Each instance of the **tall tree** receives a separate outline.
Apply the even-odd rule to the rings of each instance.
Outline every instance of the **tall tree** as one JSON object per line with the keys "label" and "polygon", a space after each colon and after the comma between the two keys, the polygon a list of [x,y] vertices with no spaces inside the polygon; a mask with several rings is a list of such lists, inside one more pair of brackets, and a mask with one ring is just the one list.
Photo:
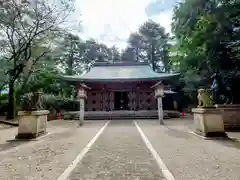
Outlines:
{"label": "tall tree", "polygon": [[0,56],[0,92],[4,89],[4,85],[5,86],[7,82],[7,78],[5,70],[7,66],[7,62],[5,58]]}
{"label": "tall tree", "polygon": [[82,41],[78,35],[75,35],[71,33],[68,32],[63,34],[63,38],[58,40],[59,41],[55,42],[55,47],[51,54],[55,59],[59,66],[64,70],[67,75],[81,74],[82,72],[83,66],[85,62],[84,61],[85,59],[83,58],[85,49],[86,49],[86,43]]}
{"label": "tall tree", "polygon": [[127,47],[127,48],[123,50],[121,55],[122,57],[122,61],[130,61],[130,62],[135,60],[135,52],[133,48],[129,47]]}
{"label": "tall tree", "polygon": [[126,49],[124,53],[125,57],[127,51],[129,55],[134,57],[131,57],[133,61],[142,61],[149,62],[151,65],[154,71],[159,71],[164,72],[169,70],[169,50],[170,46],[169,43],[170,39],[168,34],[166,33],[164,28],[159,24],[151,20],[148,20],[139,27],[139,31],[137,33],[133,33],[129,36],[127,49]]}
{"label": "tall tree", "polygon": [[134,57],[133,60],[136,61],[140,61],[144,59],[141,56],[141,54],[144,49],[144,41],[142,36],[137,33],[133,33],[131,34],[130,35],[128,41],[128,43],[130,47],[134,53]]}
{"label": "tall tree", "polygon": [[[0,34],[2,38],[3,43],[5,46],[0,48],[4,53],[7,52],[5,57],[12,66],[8,71],[9,81],[9,97],[8,101],[9,106],[8,108],[7,119],[13,119],[15,110],[14,109],[14,86],[16,81],[23,72],[25,67],[29,68],[33,66],[37,61],[47,53],[49,48],[48,47],[46,52],[43,48],[50,45],[52,40],[57,34],[59,30],[59,26],[64,22],[73,9],[73,4],[71,0],[61,1],[56,5],[49,1],[41,0],[35,0],[31,1],[29,0],[19,1],[11,0],[7,1],[1,0],[0,3]],[[33,50],[35,46],[41,46],[42,52],[38,56],[33,59],[32,56]]]}
{"label": "tall tree", "polygon": [[[155,71],[157,68],[161,68],[162,71],[168,71],[168,63],[169,39],[169,35],[166,33],[164,28],[157,23],[151,20],[149,20],[142,25],[139,30],[140,35],[142,36],[145,42],[147,48],[147,52],[148,58],[149,58],[152,65],[153,70]],[[162,68],[161,67],[163,64],[163,67]]]}
{"label": "tall tree", "polygon": [[118,48],[116,46],[112,46],[110,49],[111,53],[111,61],[113,62],[117,62],[121,61],[121,53],[120,53]]}
{"label": "tall tree", "polygon": [[172,26],[172,30],[176,38],[176,48],[180,55],[175,57],[180,64],[180,69],[183,74],[188,75],[188,71],[194,69],[196,74],[200,75],[202,80],[209,78],[212,73],[215,72],[221,73],[224,79],[229,79],[230,76],[239,74],[240,67],[239,60],[239,53],[237,50],[239,46],[239,41],[240,37],[239,32],[240,23],[239,22],[240,6],[239,2],[235,1],[217,0],[213,1],[209,0],[185,0],[177,5],[174,10]]}

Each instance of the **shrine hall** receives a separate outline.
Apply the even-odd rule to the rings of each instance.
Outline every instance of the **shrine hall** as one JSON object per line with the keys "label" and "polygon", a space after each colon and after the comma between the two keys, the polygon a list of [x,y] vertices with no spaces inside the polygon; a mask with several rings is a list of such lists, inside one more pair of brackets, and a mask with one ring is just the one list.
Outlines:
{"label": "shrine hall", "polygon": [[[99,62],[94,64],[92,68],[89,71],[82,75],[64,76],[63,79],[76,86],[78,94],[78,98],[82,101],[80,109],[85,112],[85,115],[96,115],[100,113],[109,114],[117,111],[119,115],[124,114],[136,114],[136,112],[153,112],[157,113],[158,105],[156,90],[160,88],[162,91],[160,97],[164,98],[168,95],[172,96],[176,92],[171,91],[171,82],[175,81],[179,78],[179,73],[158,73],[153,71],[149,63],[141,62],[117,62],[113,63],[105,62]],[[175,106],[173,102],[171,106]]]}

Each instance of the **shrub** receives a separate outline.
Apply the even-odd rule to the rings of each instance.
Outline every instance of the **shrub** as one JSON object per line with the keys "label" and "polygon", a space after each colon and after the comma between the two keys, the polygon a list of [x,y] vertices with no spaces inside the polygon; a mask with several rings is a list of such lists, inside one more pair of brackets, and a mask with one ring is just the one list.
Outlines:
{"label": "shrub", "polygon": [[37,92],[33,93],[29,93],[25,94],[21,97],[20,103],[20,106],[22,110],[27,111],[41,110],[46,109],[50,111],[56,111],[58,112],[62,110],[67,111],[74,111],[79,110],[79,101],[75,100],[72,100],[68,98],[64,98],[57,96],[48,94],[44,94]]}
{"label": "shrub", "polygon": [[7,112],[8,104],[8,94],[0,94],[0,114],[4,114],[2,113]]}

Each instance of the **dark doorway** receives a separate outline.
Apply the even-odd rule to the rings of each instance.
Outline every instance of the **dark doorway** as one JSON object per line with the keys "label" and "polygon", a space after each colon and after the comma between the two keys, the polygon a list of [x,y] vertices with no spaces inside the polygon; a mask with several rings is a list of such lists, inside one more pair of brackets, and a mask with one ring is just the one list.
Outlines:
{"label": "dark doorway", "polygon": [[165,96],[162,100],[163,106],[163,110],[174,110],[173,99],[174,101],[173,96],[174,95],[165,95]]}
{"label": "dark doorway", "polygon": [[128,96],[127,92],[115,92],[114,95],[114,104],[115,110],[128,110]]}

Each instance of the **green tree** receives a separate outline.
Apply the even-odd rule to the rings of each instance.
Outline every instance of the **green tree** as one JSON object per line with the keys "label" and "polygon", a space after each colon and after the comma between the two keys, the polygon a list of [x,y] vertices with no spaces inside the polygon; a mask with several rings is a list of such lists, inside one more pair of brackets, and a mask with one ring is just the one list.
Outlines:
{"label": "green tree", "polygon": [[72,10],[72,0],[59,2],[56,6],[46,1],[29,1],[27,0],[18,2],[14,0],[7,1],[0,1],[0,17],[1,15],[0,24],[0,34],[2,38],[1,48],[1,53],[5,55],[5,57],[8,61],[11,66],[8,71],[9,80],[8,78],[9,94],[8,103],[9,105],[8,110],[7,119],[14,119],[14,100],[15,82],[23,72],[25,67],[30,67],[37,61],[46,54],[46,51],[42,51],[38,56],[32,59],[33,49],[36,49],[35,46],[40,46],[44,48],[50,45],[53,39],[55,38],[59,31],[59,25],[63,23],[66,19],[66,18]]}
{"label": "green tree", "polygon": [[7,78],[5,70],[7,66],[7,62],[5,58],[4,57],[0,57],[0,92],[3,90],[7,82]]}
{"label": "green tree", "polygon": [[135,61],[139,61],[137,62],[144,60],[144,57],[141,56],[141,53],[145,50],[144,47],[144,41],[142,36],[137,33],[133,33],[129,35],[128,43],[130,47],[134,54],[133,54],[134,56],[132,60]]}
{"label": "green tree", "polygon": [[135,53],[133,48],[129,47],[127,47],[127,48],[123,50],[121,55],[122,57],[122,61],[130,61],[130,62],[135,60]]}
{"label": "green tree", "polygon": [[68,32],[63,34],[63,38],[62,38],[55,42],[55,47],[52,52],[51,55],[55,60],[56,64],[57,65],[61,67],[67,75],[81,74],[83,69],[82,65],[83,66],[85,62],[84,56],[84,52],[86,48],[86,46],[85,42],[80,39],[80,37],[71,33]]}
{"label": "green tree", "polygon": [[[239,53],[237,50],[239,47],[239,12],[240,14],[239,4],[237,1],[215,0],[216,1],[206,0],[185,0],[177,5],[174,10],[172,29],[176,39],[175,52],[177,52],[174,57],[171,58],[171,61],[177,62],[179,70],[182,72],[184,79],[187,79],[194,77],[193,73],[201,77],[201,80],[206,82],[205,85],[209,83],[207,79],[215,72],[221,73],[226,82],[230,76],[239,74]],[[185,84],[189,84],[187,80]]]}
{"label": "green tree", "polygon": [[168,34],[166,33],[164,28],[159,24],[151,20],[148,20],[140,26],[138,32],[136,33],[132,33],[129,37],[128,41],[128,45],[125,51],[122,52],[126,53],[124,55],[124,59],[132,59],[132,61],[134,61],[149,62],[151,65],[154,71],[158,71],[165,72],[169,70],[169,51],[170,45],[169,43],[170,39]]}
{"label": "green tree", "polygon": [[118,62],[121,61],[121,53],[120,53],[118,48],[116,46],[112,46],[110,49],[111,53],[111,57],[110,61],[114,62]]}
{"label": "green tree", "polygon": [[157,23],[151,20],[150,20],[146,22],[140,27],[139,32],[145,42],[147,49],[147,56],[151,63],[154,71],[160,68],[161,71],[168,71],[169,57],[169,53],[168,55],[169,49],[169,35],[166,33],[164,28]]}

